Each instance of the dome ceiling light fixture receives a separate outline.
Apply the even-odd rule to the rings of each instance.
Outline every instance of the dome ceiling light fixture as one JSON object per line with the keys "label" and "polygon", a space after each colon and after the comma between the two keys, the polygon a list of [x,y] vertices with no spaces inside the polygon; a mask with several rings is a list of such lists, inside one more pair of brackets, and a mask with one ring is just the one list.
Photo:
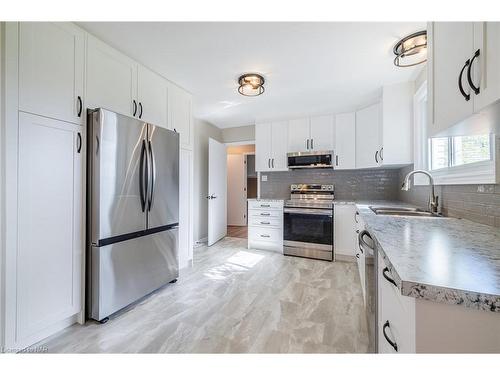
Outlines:
{"label": "dome ceiling light fixture", "polygon": [[411,67],[423,63],[427,61],[427,34],[426,29],[409,35],[400,40],[394,47],[393,51],[396,56],[394,60],[394,65],[401,67]]}
{"label": "dome ceiling light fixture", "polygon": [[238,82],[239,86],[238,91],[241,95],[248,96],[258,96],[264,93],[265,90],[263,85],[265,81],[262,75],[255,73],[247,73],[242,75],[238,78]]}

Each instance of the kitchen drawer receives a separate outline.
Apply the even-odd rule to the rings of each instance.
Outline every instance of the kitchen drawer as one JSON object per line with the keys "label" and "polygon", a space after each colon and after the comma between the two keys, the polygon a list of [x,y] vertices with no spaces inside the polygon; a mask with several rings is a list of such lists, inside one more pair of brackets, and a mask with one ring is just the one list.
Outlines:
{"label": "kitchen drawer", "polygon": [[248,227],[248,234],[249,240],[254,240],[270,242],[274,242],[278,243],[283,241],[283,233],[281,229],[273,228],[267,228],[252,226]]}
{"label": "kitchen drawer", "polygon": [[[384,277],[382,272],[386,266],[380,255],[378,261],[378,282],[379,304],[378,333],[379,353],[396,353],[396,350],[389,344],[384,335],[384,324],[389,321],[389,326],[385,331],[390,340],[397,344],[397,353],[415,353],[415,299],[413,298],[401,295],[400,290],[386,279]],[[390,271],[385,273],[392,278]]]}
{"label": "kitchen drawer", "polygon": [[283,211],[281,210],[260,209],[259,209],[249,209],[248,211],[248,215],[249,219],[252,218],[260,219],[261,218],[276,218],[282,220],[283,218]]}
{"label": "kitchen drawer", "polygon": [[249,219],[249,226],[255,226],[264,227],[262,228],[268,227],[281,228],[283,222],[282,218],[272,217],[259,216],[255,217],[256,216],[250,216]]}
{"label": "kitchen drawer", "polygon": [[248,208],[251,209],[276,210],[283,210],[283,202],[277,201],[264,201],[260,200],[258,201],[248,201]]}

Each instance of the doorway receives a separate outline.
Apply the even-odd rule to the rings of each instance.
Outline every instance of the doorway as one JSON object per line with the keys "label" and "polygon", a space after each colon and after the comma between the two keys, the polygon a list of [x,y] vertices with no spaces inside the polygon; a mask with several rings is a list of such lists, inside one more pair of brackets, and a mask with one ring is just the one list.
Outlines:
{"label": "doorway", "polygon": [[227,236],[239,238],[247,238],[247,199],[253,198],[257,198],[257,175],[255,171],[255,144],[235,144],[227,146]]}

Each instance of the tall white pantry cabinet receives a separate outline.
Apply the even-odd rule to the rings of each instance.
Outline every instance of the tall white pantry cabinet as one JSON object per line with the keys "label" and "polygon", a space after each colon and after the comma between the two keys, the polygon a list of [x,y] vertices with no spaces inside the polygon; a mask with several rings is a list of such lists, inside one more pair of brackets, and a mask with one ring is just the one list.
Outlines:
{"label": "tall white pantry cabinet", "polygon": [[86,153],[86,108],[104,107],[181,133],[180,170],[179,261],[181,269],[192,261],[193,235],[193,129],[191,95],[166,79],[97,39],[72,23],[45,23],[0,23],[2,67],[2,127],[3,171],[1,188],[3,209],[1,241],[2,288],[0,346],[8,350],[21,350],[76,322],[84,323],[85,289]]}

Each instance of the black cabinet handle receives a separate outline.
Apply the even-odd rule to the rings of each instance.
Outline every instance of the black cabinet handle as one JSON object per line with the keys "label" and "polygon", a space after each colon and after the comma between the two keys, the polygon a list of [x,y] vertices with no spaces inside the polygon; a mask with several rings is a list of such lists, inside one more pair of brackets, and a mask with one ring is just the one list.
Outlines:
{"label": "black cabinet handle", "polygon": [[480,93],[480,87],[476,87],[473,82],[472,79],[471,73],[471,69],[473,65],[474,60],[479,56],[480,56],[480,50],[478,49],[471,60],[467,70],[467,78],[469,86],[470,86],[476,95]]}
{"label": "black cabinet handle", "polygon": [[359,260],[360,255],[358,254],[360,253],[356,254],[356,258],[358,258]]}
{"label": "black cabinet handle", "polygon": [[388,273],[389,271],[388,267],[385,267],[382,272],[384,278],[395,286],[397,287],[397,285],[393,278],[392,278],[387,275],[387,271]]}
{"label": "black cabinet handle", "polygon": [[77,153],[80,153],[81,151],[82,143],[82,139],[81,134],[79,131],[77,134]]}
{"label": "black cabinet handle", "polygon": [[375,160],[377,164],[379,163],[378,159],[378,155],[379,151],[377,150],[375,154]]}
{"label": "black cabinet handle", "polygon": [[340,165],[339,164],[339,158],[337,154],[336,156],[336,166]]}
{"label": "black cabinet handle", "polygon": [[385,160],[383,158],[383,146],[380,150],[379,154],[381,161]]}
{"label": "black cabinet handle", "polygon": [[396,342],[392,341],[388,336],[386,332],[386,328],[390,328],[390,324],[388,320],[384,323],[383,328],[383,333],[384,337],[386,340],[393,348],[396,352],[398,351],[398,347]]}
{"label": "black cabinet handle", "polygon": [[458,79],[458,84],[460,92],[467,102],[468,101],[470,100],[470,94],[465,93],[465,92],[462,85],[462,78],[464,70],[470,65],[470,60],[467,60],[461,70]]}
{"label": "black cabinet handle", "polygon": [[81,117],[83,106],[82,100],[80,96],[77,97],[78,103],[78,111],[77,116],[80,117]]}
{"label": "black cabinet handle", "polygon": [[259,215],[264,216],[270,216],[270,213],[262,213]]}
{"label": "black cabinet handle", "polygon": [[143,107],[141,102],[139,102],[139,106],[140,112],[138,116],[140,120],[142,117],[143,111]]}
{"label": "black cabinet handle", "polygon": [[271,162],[272,164],[272,168],[276,168],[274,166],[274,159],[273,157]]}
{"label": "black cabinet handle", "polygon": [[360,248],[363,252],[362,247],[363,246],[365,246],[371,249],[374,249],[364,240],[364,236],[368,236],[371,240],[372,238],[368,231],[364,230],[359,233],[358,234],[358,240]]}
{"label": "black cabinet handle", "polygon": [[355,213],[355,222],[358,223],[359,223],[357,219],[357,217],[359,214],[359,213],[357,210]]}
{"label": "black cabinet handle", "polygon": [[306,142],[306,149],[310,150],[309,149],[309,139],[307,139]]}
{"label": "black cabinet handle", "polygon": [[311,141],[311,149],[314,149],[313,140],[312,138]]}
{"label": "black cabinet handle", "polygon": [[137,104],[136,100],[133,100],[133,109],[134,107],[133,112],[133,116],[136,116],[137,110]]}

